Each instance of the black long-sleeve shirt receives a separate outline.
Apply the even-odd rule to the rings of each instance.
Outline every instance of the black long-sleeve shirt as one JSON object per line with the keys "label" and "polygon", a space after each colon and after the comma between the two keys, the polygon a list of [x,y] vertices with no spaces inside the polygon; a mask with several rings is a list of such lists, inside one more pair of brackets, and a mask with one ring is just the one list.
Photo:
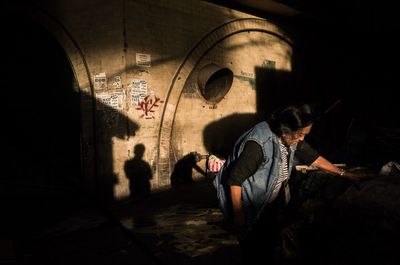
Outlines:
{"label": "black long-sleeve shirt", "polygon": [[[263,156],[262,149],[260,145],[254,141],[247,141],[243,151],[232,168],[229,174],[227,181],[228,185],[235,186],[241,186],[246,179],[254,174],[263,162]],[[300,162],[305,164],[310,165],[318,158],[319,154],[309,145],[304,141],[298,142],[297,148],[295,152],[296,157]]]}

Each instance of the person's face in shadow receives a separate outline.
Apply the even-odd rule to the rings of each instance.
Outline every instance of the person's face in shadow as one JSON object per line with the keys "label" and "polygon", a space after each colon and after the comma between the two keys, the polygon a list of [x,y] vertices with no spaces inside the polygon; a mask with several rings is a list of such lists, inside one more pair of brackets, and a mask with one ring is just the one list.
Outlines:
{"label": "person's face in shadow", "polygon": [[143,144],[139,144],[135,146],[134,151],[135,157],[140,158],[142,158],[145,150],[145,148]]}
{"label": "person's face in shadow", "polygon": [[301,127],[298,131],[289,133],[283,133],[281,138],[283,143],[287,146],[288,146],[299,143],[299,142],[304,140],[305,136],[309,134],[311,130],[312,126],[313,125],[309,125],[309,126],[302,128]]}

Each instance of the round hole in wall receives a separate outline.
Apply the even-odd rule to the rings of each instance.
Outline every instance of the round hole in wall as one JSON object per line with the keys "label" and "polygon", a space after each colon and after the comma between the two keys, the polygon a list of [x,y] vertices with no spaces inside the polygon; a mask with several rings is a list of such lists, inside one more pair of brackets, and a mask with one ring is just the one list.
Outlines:
{"label": "round hole in wall", "polygon": [[216,103],[220,101],[224,97],[231,87],[233,80],[233,72],[229,68],[225,68],[212,63],[206,65],[199,70],[198,77],[198,85],[202,95],[208,101]]}

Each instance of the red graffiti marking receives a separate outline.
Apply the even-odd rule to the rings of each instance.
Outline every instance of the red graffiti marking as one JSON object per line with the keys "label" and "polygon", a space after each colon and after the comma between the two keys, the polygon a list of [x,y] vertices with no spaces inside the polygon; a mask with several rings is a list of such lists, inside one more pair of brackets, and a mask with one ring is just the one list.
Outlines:
{"label": "red graffiti marking", "polygon": [[147,95],[143,100],[139,102],[136,108],[136,110],[140,110],[144,112],[143,113],[140,117],[141,118],[145,117],[147,119],[153,119],[155,118],[154,115],[155,110],[153,109],[159,106],[159,103],[161,103],[165,102],[156,96],[152,95]]}

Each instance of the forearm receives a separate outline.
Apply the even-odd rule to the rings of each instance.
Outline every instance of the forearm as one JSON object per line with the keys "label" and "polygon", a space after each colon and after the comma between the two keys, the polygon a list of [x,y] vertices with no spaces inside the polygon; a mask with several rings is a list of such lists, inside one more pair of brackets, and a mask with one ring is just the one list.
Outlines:
{"label": "forearm", "polygon": [[324,170],[333,174],[341,176],[345,176],[346,172],[342,169],[336,166],[322,156],[319,156],[311,165],[311,166]]}
{"label": "forearm", "polygon": [[231,198],[232,206],[233,210],[234,220],[235,225],[243,225],[244,223],[244,214],[242,202],[241,190],[241,186],[230,186]]}

